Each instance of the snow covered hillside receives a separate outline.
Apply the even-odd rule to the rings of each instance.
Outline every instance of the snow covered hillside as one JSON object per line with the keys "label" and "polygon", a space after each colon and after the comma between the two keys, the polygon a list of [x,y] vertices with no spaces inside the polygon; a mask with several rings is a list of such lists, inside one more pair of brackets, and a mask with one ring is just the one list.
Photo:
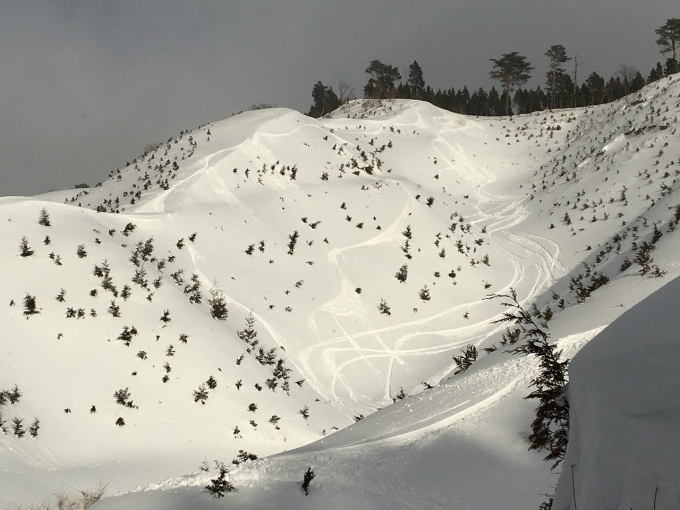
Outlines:
{"label": "snow covered hillside", "polygon": [[[6,434],[0,436],[0,504],[41,502],[55,491],[85,489],[108,483],[109,496],[139,488],[138,492],[97,502],[100,508],[428,508],[536,508],[556,481],[541,453],[526,451],[533,404],[522,399],[538,368],[537,361],[504,353],[499,302],[484,297],[513,289],[569,357],[612,321],[677,274],[680,150],[677,140],[680,78],[660,81],[621,101],[593,108],[545,112],[511,118],[473,118],[449,113],[418,101],[356,101],[317,121],[285,108],[248,112],[183,133],[117,171],[101,186],[24,198],[0,198],[2,327],[0,387],[6,398],[1,408]],[[227,462],[238,459],[229,476],[240,492],[216,501],[202,488],[217,476],[212,460]],[[454,357],[470,344],[478,350],[477,361],[461,375]],[[298,487],[308,466],[318,473],[307,499]],[[195,471],[206,458],[211,471]],[[27,430],[39,418],[36,438]]]}

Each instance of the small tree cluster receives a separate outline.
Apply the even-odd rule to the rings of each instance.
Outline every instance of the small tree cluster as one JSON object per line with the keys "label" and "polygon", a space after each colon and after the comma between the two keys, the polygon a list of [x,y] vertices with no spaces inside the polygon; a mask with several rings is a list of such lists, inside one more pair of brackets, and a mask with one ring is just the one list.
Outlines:
{"label": "small tree cluster", "polygon": [[134,326],[130,328],[124,325],[123,331],[118,335],[117,340],[124,342],[126,346],[129,346],[132,340],[132,338],[138,334],[138,332]]}
{"label": "small tree cluster", "polygon": [[133,402],[131,398],[131,394],[128,387],[124,389],[120,389],[115,391],[113,395],[115,400],[118,404],[126,407],[131,408],[137,409],[137,407]]}
{"label": "small tree cluster", "polygon": [[110,291],[115,297],[119,295],[116,287],[113,283],[112,277],[110,275],[110,268],[107,260],[104,260],[101,266],[95,265],[93,271],[93,275],[102,278],[101,286],[106,290]]}
{"label": "small tree cluster", "polygon": [[193,274],[191,278],[191,284],[186,285],[183,292],[189,295],[189,299],[190,303],[197,304],[201,304],[203,296],[200,291],[201,285],[198,274]]}
{"label": "small tree cluster", "polygon": [[637,252],[636,256],[633,260],[640,268],[638,273],[642,276],[646,276],[648,275],[656,277],[663,277],[667,272],[660,270],[658,266],[654,263],[654,259],[651,257],[651,253],[654,249],[654,244],[651,243],[643,242]]}

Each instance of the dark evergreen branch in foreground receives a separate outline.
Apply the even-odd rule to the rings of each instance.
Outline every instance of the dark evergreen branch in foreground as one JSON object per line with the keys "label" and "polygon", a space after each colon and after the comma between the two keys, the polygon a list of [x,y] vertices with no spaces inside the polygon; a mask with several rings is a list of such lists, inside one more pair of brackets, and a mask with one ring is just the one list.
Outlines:
{"label": "dark evergreen branch in foreground", "polygon": [[522,342],[508,351],[513,354],[534,355],[540,360],[540,373],[531,382],[532,392],[524,398],[538,400],[535,418],[531,425],[532,432],[529,438],[531,445],[529,449],[549,452],[544,460],[553,462],[553,470],[564,458],[568,441],[569,421],[569,404],[566,396],[568,359],[561,360],[562,352],[557,350],[556,345],[548,342],[549,335],[535,323],[530,313],[526,311],[518,301],[515,290],[511,289],[509,294],[492,294],[487,299],[504,299],[501,305],[509,309],[495,323],[509,323],[519,327]]}

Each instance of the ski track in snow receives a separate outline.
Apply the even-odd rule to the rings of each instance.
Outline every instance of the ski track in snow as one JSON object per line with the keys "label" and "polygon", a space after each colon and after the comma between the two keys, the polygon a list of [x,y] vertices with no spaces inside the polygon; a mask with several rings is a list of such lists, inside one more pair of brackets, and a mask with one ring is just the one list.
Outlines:
{"label": "ski track in snow", "polygon": [[[306,320],[307,327],[319,342],[290,357],[292,363],[304,374],[314,389],[349,412],[345,397],[339,394],[340,385],[351,400],[370,409],[378,408],[391,400],[394,363],[404,364],[417,357],[450,352],[469,344],[479,346],[488,336],[503,328],[490,323],[501,314],[483,318],[472,324],[443,329],[436,326],[436,321],[465,311],[473,311],[485,302],[480,300],[451,307],[430,316],[381,328],[373,328],[367,311],[355,296],[340,261],[342,255],[361,248],[399,240],[407,218],[414,210],[416,201],[408,188],[408,183],[387,178],[406,192],[405,204],[390,226],[376,236],[357,244],[334,249],[328,255],[328,264],[340,278],[340,290],[335,297],[317,307]],[[513,273],[498,294],[520,286],[527,286],[525,302],[530,301],[566,270],[559,260],[560,251],[555,243],[546,238],[514,230],[529,214],[522,204],[528,197],[502,197],[484,190],[497,179],[493,174],[473,161],[459,143],[450,141],[448,136],[475,129],[476,125],[463,119],[448,120],[443,116],[432,119],[439,125],[438,134],[431,144],[441,159],[443,171],[455,172],[472,185],[477,199],[476,213],[469,217],[471,224],[485,223],[492,242],[506,254],[513,267]],[[240,202],[228,189],[213,167],[246,144],[256,146],[259,155],[265,148],[259,137],[279,138],[310,125],[304,125],[284,133],[257,132],[233,146],[205,156],[196,162],[197,170],[139,208],[136,213],[165,213],[166,200],[172,193],[209,173],[211,179],[217,181],[216,192],[229,202]],[[346,373],[347,369],[357,363],[365,363],[369,369],[383,384],[382,398],[377,401],[362,392]],[[324,338],[318,327],[318,315],[326,313],[341,333],[338,337]],[[430,347],[410,348],[404,346],[423,335],[437,335],[448,340]],[[253,315],[279,345],[286,345],[284,335],[257,313]],[[360,321],[366,326],[360,333],[348,333],[341,322],[349,319]],[[451,364],[430,379],[437,383],[448,375],[455,365]],[[401,330],[411,330],[391,341],[392,347],[381,336]],[[191,251],[194,268],[206,284],[211,282],[198,268],[196,254]],[[230,296],[224,296],[227,301],[247,313],[251,310]],[[417,119],[407,124],[415,126],[427,123],[416,109]],[[386,360],[388,364],[386,372],[373,362]],[[338,357],[351,353],[352,357],[339,362]],[[368,338],[375,347],[367,348],[364,344]],[[326,382],[330,373],[330,383]],[[429,325],[435,325],[431,331]]]}
{"label": "ski track in snow", "polygon": [[[328,256],[328,263],[340,277],[340,291],[334,298],[319,306],[307,319],[307,325],[319,342],[301,351],[298,356],[305,371],[315,388],[324,388],[323,393],[341,404],[344,399],[338,392],[338,386],[342,385],[352,399],[369,408],[378,408],[391,400],[394,363],[406,363],[409,358],[449,352],[468,344],[480,345],[488,336],[503,328],[490,323],[501,314],[482,319],[469,325],[443,329],[428,330],[427,326],[437,320],[466,310],[470,311],[483,304],[482,300],[455,306],[424,318],[380,328],[371,328],[367,312],[353,294],[348,277],[344,273],[339,262],[340,255],[363,247],[400,240],[400,233],[416,201],[404,183],[407,198],[402,210],[387,229],[377,236],[358,244],[332,250]],[[492,174],[466,158],[462,147],[449,144],[445,135],[472,128],[468,122],[457,122],[456,128],[442,127],[440,135],[433,142],[445,165],[443,170],[455,171],[474,186],[477,198],[475,223],[485,222],[492,240],[508,257],[515,270],[499,294],[521,286],[529,286],[524,302],[529,301],[548,287],[555,278],[566,273],[566,268],[559,261],[560,251],[557,244],[546,238],[512,229],[527,217],[528,211],[521,205],[528,197],[502,197],[486,192],[484,188],[496,180]],[[384,383],[382,401],[375,401],[362,394],[344,373],[348,367],[360,362],[366,363]],[[334,338],[323,338],[318,328],[317,315],[323,312],[329,315],[342,334]],[[430,347],[404,348],[405,343],[424,335],[439,335],[449,339],[447,343]],[[358,333],[348,334],[340,322],[348,317],[365,323],[367,328]],[[388,346],[381,335],[399,330],[419,328],[396,339],[392,348]],[[382,360],[388,358],[387,374],[383,374],[373,360]],[[380,348],[366,348],[360,341],[375,338]],[[436,383],[449,374],[454,363],[435,376]],[[338,363],[338,356],[350,352],[355,355]],[[325,372],[331,374],[330,386],[323,381]]]}

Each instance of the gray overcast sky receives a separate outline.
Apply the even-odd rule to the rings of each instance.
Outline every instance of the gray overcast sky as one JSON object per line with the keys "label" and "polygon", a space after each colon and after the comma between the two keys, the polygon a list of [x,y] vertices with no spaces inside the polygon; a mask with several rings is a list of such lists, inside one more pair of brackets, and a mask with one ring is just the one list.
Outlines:
{"label": "gray overcast sky", "polygon": [[347,80],[360,95],[367,78],[363,71],[373,58],[400,67],[403,75],[410,63],[417,59],[424,71],[425,81],[434,88],[489,87],[490,58],[515,50],[527,56],[536,69],[531,85],[543,85],[546,68],[544,53],[550,45],[561,44],[587,62],[578,72],[582,78],[594,70],[609,78],[622,63],[636,66],[645,75],[661,59],[653,32],[669,18],[680,17],[678,0],[377,0],[325,2],[321,0],[0,0],[0,196],[35,194],[84,182],[93,185],[141,153],[145,144],[163,141],[183,130],[227,117],[256,103],[267,102],[304,111],[310,107],[312,86],[319,79],[336,90],[339,79]]}

